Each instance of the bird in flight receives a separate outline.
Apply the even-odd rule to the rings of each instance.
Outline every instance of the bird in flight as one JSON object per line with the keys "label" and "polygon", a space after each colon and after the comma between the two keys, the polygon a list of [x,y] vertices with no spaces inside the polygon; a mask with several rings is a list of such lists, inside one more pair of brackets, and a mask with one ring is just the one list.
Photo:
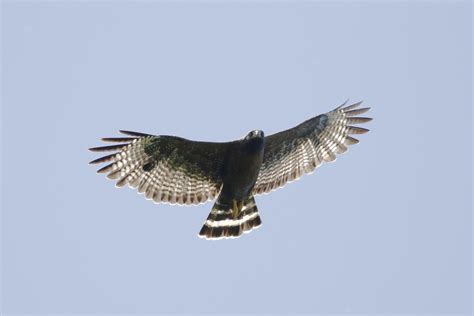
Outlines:
{"label": "bird in flight", "polygon": [[109,163],[96,172],[106,174],[109,179],[116,180],[116,187],[128,186],[135,188],[149,200],[159,203],[166,203],[182,205],[195,205],[217,199],[198,236],[209,239],[236,238],[262,225],[254,196],[272,191],[313,171],[324,162],[331,162],[336,159],[336,155],[345,152],[348,146],[360,142],[350,135],[367,133],[368,129],[357,127],[352,125],[370,122],[371,118],[359,116],[371,108],[359,108],[361,102],[348,106],[344,104],[329,112],[312,118],[290,129],[268,136],[259,130],[250,131],[244,138],[229,142],[211,142],[193,141],[178,137],[162,135],[158,136],[130,131],[119,131],[128,137],[102,138],[104,142],[120,143],[115,145],[90,148],[93,152],[114,152],[90,162],[92,164]]}

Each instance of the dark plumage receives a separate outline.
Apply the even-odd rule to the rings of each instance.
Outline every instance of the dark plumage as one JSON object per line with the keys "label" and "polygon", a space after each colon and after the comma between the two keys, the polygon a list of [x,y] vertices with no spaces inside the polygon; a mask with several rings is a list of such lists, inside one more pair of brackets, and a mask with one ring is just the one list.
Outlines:
{"label": "dark plumage", "polygon": [[117,145],[90,148],[91,151],[115,151],[115,153],[96,159],[90,163],[110,163],[100,169],[97,173],[107,173],[107,177],[117,181],[116,186],[121,187],[127,184],[153,201],[175,204],[199,204],[218,197],[198,236],[210,239],[237,237],[261,225],[261,221],[253,195],[267,193],[312,171],[323,162],[335,161],[337,154],[345,152],[348,146],[359,142],[349,135],[367,133],[367,129],[350,125],[365,123],[372,119],[357,116],[366,112],[370,108],[357,108],[361,103],[357,103],[344,108],[344,104],[332,111],[312,118],[293,128],[265,137],[263,131],[252,131],[243,139],[225,143],[199,142],[172,136],[159,136],[127,131],[120,132],[132,137],[110,138],[103,138],[102,141],[122,143]]}

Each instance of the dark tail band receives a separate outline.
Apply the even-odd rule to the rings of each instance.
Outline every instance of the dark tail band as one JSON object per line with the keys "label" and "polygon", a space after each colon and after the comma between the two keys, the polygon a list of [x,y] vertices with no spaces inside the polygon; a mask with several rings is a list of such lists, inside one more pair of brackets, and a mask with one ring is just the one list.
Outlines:
{"label": "dark tail band", "polygon": [[218,199],[214,205],[210,213],[199,234],[199,237],[209,239],[236,238],[258,227],[262,224],[255,201],[254,197],[250,197],[242,202],[233,201],[229,203],[224,203]]}

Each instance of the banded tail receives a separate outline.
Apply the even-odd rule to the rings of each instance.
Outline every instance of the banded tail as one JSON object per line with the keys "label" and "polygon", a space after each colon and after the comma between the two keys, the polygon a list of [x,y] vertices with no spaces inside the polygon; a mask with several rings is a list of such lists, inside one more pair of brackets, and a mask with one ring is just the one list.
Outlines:
{"label": "banded tail", "polygon": [[218,199],[214,205],[210,213],[199,234],[199,237],[209,239],[236,238],[245,233],[247,233],[258,227],[262,224],[255,201],[254,197],[252,196],[241,202],[234,200],[231,202],[224,202]]}

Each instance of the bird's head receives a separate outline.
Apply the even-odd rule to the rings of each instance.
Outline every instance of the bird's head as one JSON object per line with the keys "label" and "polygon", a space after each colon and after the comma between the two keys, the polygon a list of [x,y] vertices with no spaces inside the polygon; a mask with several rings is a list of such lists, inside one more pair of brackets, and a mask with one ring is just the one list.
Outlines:
{"label": "bird's head", "polygon": [[244,140],[249,141],[247,140],[251,140],[258,139],[263,140],[264,136],[264,132],[260,130],[252,130],[245,136]]}
{"label": "bird's head", "polygon": [[264,146],[264,135],[263,131],[259,130],[253,130],[246,135],[243,140],[246,149],[251,152],[258,152],[263,150]]}

